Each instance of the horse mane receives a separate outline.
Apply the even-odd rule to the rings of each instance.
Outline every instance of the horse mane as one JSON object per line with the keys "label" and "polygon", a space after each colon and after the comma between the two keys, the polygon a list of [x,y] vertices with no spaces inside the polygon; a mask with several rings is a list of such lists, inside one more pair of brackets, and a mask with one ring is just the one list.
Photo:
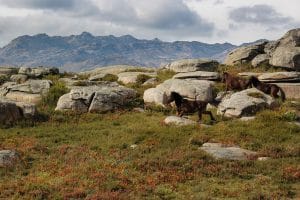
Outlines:
{"label": "horse mane", "polygon": [[255,87],[258,86],[259,83],[261,83],[257,77],[253,76],[251,76],[250,80],[251,82]]}

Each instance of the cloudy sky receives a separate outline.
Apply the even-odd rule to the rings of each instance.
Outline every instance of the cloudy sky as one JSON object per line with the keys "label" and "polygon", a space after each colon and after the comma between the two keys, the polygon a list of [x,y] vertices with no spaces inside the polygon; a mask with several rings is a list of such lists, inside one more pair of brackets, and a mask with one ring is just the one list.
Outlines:
{"label": "cloudy sky", "polygon": [[117,36],[130,34],[140,39],[149,39],[158,38],[165,41],[184,40],[192,41],[193,40],[210,43],[223,42],[230,42],[236,44],[253,41],[259,39],[276,39],[283,35],[287,30],[300,27],[300,14],[299,10],[300,4],[299,0],[209,0],[0,0],[0,46],[6,45],[9,41],[18,36],[23,35],[32,35],[40,33],[46,33],[50,35],[66,35],[79,34],[84,31],[90,32],[94,35],[108,35],[112,34]]}

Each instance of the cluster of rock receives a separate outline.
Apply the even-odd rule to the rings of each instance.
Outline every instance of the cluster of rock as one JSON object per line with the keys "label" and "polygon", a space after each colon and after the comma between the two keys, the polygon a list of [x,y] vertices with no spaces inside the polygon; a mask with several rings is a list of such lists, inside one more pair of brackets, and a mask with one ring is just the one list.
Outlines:
{"label": "cluster of rock", "polygon": [[13,123],[20,119],[25,118],[33,118],[37,113],[36,105],[41,101],[43,95],[46,95],[53,83],[49,80],[41,80],[40,78],[50,74],[54,75],[59,73],[58,68],[45,68],[41,67],[33,68],[22,67],[18,69],[16,68],[0,68],[0,72],[7,82],[4,82],[0,87],[0,123],[8,124]]}
{"label": "cluster of rock", "polygon": [[[213,92],[215,82],[220,80],[220,75],[216,72],[198,71],[203,68],[189,67],[189,63],[193,63],[193,66],[199,66],[204,62],[195,63],[195,60],[190,61],[186,59],[186,63],[182,61],[168,64],[166,69],[170,69],[170,66],[177,66],[171,69],[177,69],[178,73],[174,75],[172,79],[167,80],[153,88],[147,89],[144,93],[143,97],[145,104],[153,104],[162,106],[166,106],[166,104],[170,98],[170,93],[173,91],[178,93],[186,99],[210,102],[215,100],[220,102],[217,108],[217,114],[231,118],[239,118],[253,116],[259,111],[263,109],[273,108],[276,104],[275,100],[270,96],[255,88],[252,88],[237,92],[220,93],[217,98]],[[241,76],[257,76],[261,81],[270,82],[275,82],[279,85],[277,82],[298,81],[300,80],[300,72],[275,72],[273,73],[262,73],[258,74],[254,73],[242,73]],[[187,119],[180,119],[173,116],[166,118],[165,123],[168,124],[173,123],[179,125],[195,124]],[[286,93],[287,98],[299,98],[299,87],[294,88],[293,92],[291,92],[291,88],[287,89],[283,87],[283,88]]]}
{"label": "cluster of rock", "polygon": [[234,50],[227,56],[224,63],[227,65],[231,65],[247,63],[251,63],[252,66],[256,67],[264,63],[273,66],[278,67],[287,68],[291,70],[300,70],[300,28],[294,29],[289,31],[280,39],[276,41],[264,42],[259,43],[254,45],[241,47]]}

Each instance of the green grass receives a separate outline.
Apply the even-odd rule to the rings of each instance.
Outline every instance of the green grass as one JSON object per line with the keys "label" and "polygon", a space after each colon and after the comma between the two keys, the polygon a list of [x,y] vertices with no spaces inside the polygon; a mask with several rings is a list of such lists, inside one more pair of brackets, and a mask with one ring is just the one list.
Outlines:
{"label": "green grass", "polygon": [[[299,198],[299,182],[300,128],[295,125],[289,124],[290,118],[284,116],[287,110],[291,109],[287,103],[277,110],[273,111],[264,111],[258,114],[256,119],[250,122],[243,122],[236,120],[230,120],[222,121],[219,116],[217,124],[209,128],[203,128],[196,126],[177,127],[164,125],[162,122],[166,115],[161,112],[153,111],[138,113],[127,111],[103,114],[89,114],[77,115],[73,113],[55,113],[48,122],[38,124],[34,127],[17,127],[0,130],[0,149],[17,149],[21,154],[23,163],[12,169],[0,168],[0,199],[151,199],[276,199]],[[265,161],[236,161],[216,160],[197,148],[203,143],[208,141],[239,145],[244,148],[256,151],[262,156],[268,156],[273,159]],[[203,121],[207,121],[209,117],[205,116]],[[138,146],[132,148],[133,143]]]}

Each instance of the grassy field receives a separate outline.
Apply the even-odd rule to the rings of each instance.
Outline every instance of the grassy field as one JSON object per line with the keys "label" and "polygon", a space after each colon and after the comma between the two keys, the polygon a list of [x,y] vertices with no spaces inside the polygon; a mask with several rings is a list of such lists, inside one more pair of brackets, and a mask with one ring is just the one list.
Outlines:
{"label": "grassy field", "polygon": [[[277,199],[300,198],[300,165],[300,127],[289,123],[293,119],[293,115],[285,111],[292,109],[300,109],[287,104],[276,111],[262,111],[253,122],[243,122],[236,120],[224,120],[218,119],[218,123],[208,129],[197,126],[176,127],[163,125],[162,121],[168,113],[149,111],[142,113],[127,111],[103,114],[86,114],[82,115],[57,113],[51,116],[48,122],[38,123],[31,127],[19,125],[13,128],[0,129],[0,149],[16,149],[21,153],[22,163],[11,169],[0,168],[0,199],[219,199]],[[217,160],[198,149],[201,144],[208,141],[239,145],[244,148],[256,151],[262,156],[268,156],[273,159],[265,161],[235,161]],[[209,123],[208,118],[204,120]]]}

